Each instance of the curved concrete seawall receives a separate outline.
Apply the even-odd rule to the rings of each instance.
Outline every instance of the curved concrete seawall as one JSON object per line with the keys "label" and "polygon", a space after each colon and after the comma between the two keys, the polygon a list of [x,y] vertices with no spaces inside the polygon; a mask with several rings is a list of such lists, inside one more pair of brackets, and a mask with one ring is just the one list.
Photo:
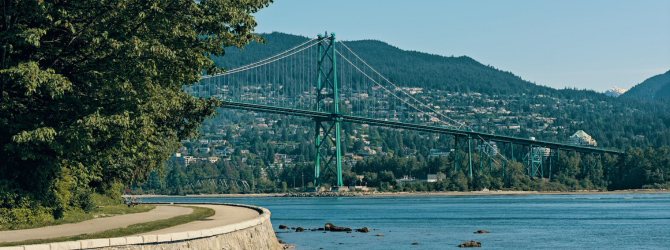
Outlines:
{"label": "curved concrete seawall", "polygon": [[264,208],[246,205],[217,203],[177,203],[181,205],[201,205],[206,204],[244,207],[258,211],[259,216],[245,221],[218,227],[192,231],[165,234],[133,236],[114,238],[85,240],[13,247],[0,247],[0,250],[43,250],[88,249],[145,249],[149,250],[158,249],[282,249],[272,227],[270,216],[270,211]]}

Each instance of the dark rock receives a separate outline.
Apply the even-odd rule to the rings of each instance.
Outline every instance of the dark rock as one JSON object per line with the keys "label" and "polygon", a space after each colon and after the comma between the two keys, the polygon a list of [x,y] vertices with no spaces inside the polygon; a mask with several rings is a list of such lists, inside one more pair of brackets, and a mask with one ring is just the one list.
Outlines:
{"label": "dark rock", "polygon": [[326,229],[323,228],[319,228],[316,230],[322,231]]}
{"label": "dark rock", "polygon": [[413,242],[412,245],[419,245],[419,243],[417,242]]}
{"label": "dark rock", "polygon": [[459,245],[458,246],[458,247],[463,248],[480,247],[481,247],[481,243],[480,242],[472,241],[467,241],[469,242],[465,242]]}
{"label": "dark rock", "polygon": [[282,224],[283,225],[279,225],[279,229],[288,229],[288,227],[287,226]]}
{"label": "dark rock", "polygon": [[296,227],[292,227],[289,229],[294,230],[296,229]]}
{"label": "dark rock", "polygon": [[360,232],[367,233],[371,231],[366,227],[364,227],[362,228],[354,230],[357,232]]}
{"label": "dark rock", "polygon": [[345,232],[352,231],[352,229],[350,228],[334,226],[332,223],[326,223],[324,228],[326,231],[339,232]]}
{"label": "dark rock", "polygon": [[352,233],[352,231],[347,231],[347,233]]}
{"label": "dark rock", "polygon": [[474,232],[474,234],[486,234],[490,233],[489,231],[485,230],[476,230],[478,231]]}
{"label": "dark rock", "polygon": [[311,231],[318,231],[315,229],[311,229]]}
{"label": "dark rock", "polygon": [[299,227],[294,230],[297,232],[304,232],[304,229],[301,227]]}

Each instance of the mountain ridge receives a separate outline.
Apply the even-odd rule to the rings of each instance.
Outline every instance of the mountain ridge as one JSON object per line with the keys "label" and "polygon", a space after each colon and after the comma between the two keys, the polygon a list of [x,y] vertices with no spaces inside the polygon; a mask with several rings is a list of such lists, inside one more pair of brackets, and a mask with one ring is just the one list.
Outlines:
{"label": "mountain ridge", "polygon": [[[487,107],[502,108],[520,115],[512,115],[513,119],[520,119],[524,117],[541,116],[555,119],[552,126],[559,127],[560,133],[537,135],[525,130],[517,132],[504,132],[519,136],[536,136],[540,139],[564,141],[575,131],[584,130],[598,140],[599,145],[618,148],[630,146],[670,146],[670,115],[667,111],[670,106],[670,98],[655,100],[635,98],[610,97],[601,92],[571,88],[555,89],[526,81],[510,72],[499,70],[492,66],[485,65],[468,56],[448,57],[414,51],[406,51],[381,41],[373,40],[343,42],[374,68],[398,86],[422,87],[428,90],[438,90],[453,94],[460,93],[477,92],[493,102],[479,104],[450,98],[450,104],[442,103],[443,106],[456,106],[461,109],[485,108]],[[226,48],[226,56],[212,58],[217,65],[231,69],[267,58],[308,40],[306,37],[275,32],[261,35],[266,39],[266,44],[253,43],[246,46],[244,52],[235,48]],[[506,115],[493,112],[479,117],[463,117],[463,119],[473,119],[481,125],[479,129],[490,131],[500,130],[493,124],[484,125],[488,122]],[[526,122],[527,129],[536,130],[543,125],[532,122]],[[518,125],[516,120],[499,126]]]}
{"label": "mountain ridge", "polygon": [[[400,86],[414,86],[407,83],[418,81],[424,87],[455,92],[479,92],[493,95],[517,93],[520,91],[554,95],[563,97],[586,98],[604,100],[607,96],[594,90],[570,88],[557,89],[537,84],[526,80],[508,71],[501,70],[489,65],[484,65],[475,59],[468,56],[446,56],[410,50],[404,50],[398,47],[379,40],[370,39],[343,42],[372,66],[396,84]],[[265,40],[266,44],[252,43],[245,46],[244,51],[234,48],[227,48],[225,56],[212,58],[218,66],[230,69],[260,60],[290,48],[309,39],[308,37],[277,32],[260,34]]]}
{"label": "mountain ridge", "polygon": [[664,98],[670,97],[670,70],[667,72],[653,76],[636,85],[629,90],[625,93],[621,95],[621,97],[628,98],[640,99],[645,100],[658,100]]}

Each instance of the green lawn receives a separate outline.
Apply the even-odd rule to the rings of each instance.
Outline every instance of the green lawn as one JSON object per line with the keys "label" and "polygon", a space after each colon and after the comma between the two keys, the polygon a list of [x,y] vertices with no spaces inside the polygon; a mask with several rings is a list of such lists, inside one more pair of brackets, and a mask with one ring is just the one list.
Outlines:
{"label": "green lawn", "polygon": [[96,233],[54,238],[22,241],[18,242],[8,242],[0,243],[0,247],[7,246],[12,246],[34,244],[40,244],[58,242],[72,241],[88,239],[121,237],[126,236],[139,234],[154,231],[179,225],[213,216],[215,212],[213,209],[201,207],[187,206],[193,209],[192,213],[162,220],[148,222],[144,223],[134,224],[124,228],[113,229]]}
{"label": "green lawn", "polygon": [[66,211],[63,218],[57,220],[53,220],[40,223],[28,224],[16,224],[6,225],[0,224],[0,231],[26,229],[34,228],[79,222],[96,218],[107,217],[117,215],[146,212],[155,208],[155,206],[144,204],[133,207],[128,207],[128,206],[112,200],[101,195],[95,195],[96,203],[100,205],[88,213],[81,210],[74,210]]}

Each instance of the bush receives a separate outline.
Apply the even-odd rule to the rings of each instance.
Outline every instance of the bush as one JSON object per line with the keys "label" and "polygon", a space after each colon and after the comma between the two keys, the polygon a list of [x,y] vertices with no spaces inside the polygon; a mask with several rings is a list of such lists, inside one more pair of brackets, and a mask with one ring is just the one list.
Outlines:
{"label": "bush", "polygon": [[93,191],[90,189],[80,188],[75,190],[69,203],[70,206],[76,209],[81,209],[86,212],[92,211],[96,206],[96,201],[93,196]]}
{"label": "bush", "polygon": [[116,203],[118,203],[122,201],[122,196],[124,188],[124,185],[118,182],[113,182],[111,183],[107,183],[103,184],[103,189],[101,193],[111,199]]}
{"label": "bush", "polygon": [[53,211],[42,206],[37,205],[32,207],[18,208],[9,209],[7,208],[0,208],[0,225],[6,226],[10,229],[20,225],[26,225],[43,223],[55,220],[52,215]]}

